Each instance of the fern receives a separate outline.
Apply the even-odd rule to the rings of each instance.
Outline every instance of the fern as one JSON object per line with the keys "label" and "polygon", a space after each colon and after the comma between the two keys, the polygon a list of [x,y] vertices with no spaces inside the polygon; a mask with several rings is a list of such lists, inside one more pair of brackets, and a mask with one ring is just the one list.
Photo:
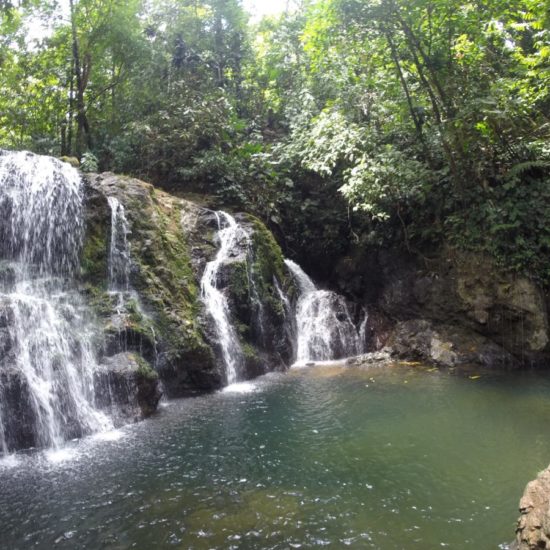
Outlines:
{"label": "fern", "polygon": [[530,160],[528,161],[522,162],[515,165],[506,173],[505,180],[509,181],[531,170],[536,169],[542,169],[542,170],[550,168],[550,162],[543,160]]}

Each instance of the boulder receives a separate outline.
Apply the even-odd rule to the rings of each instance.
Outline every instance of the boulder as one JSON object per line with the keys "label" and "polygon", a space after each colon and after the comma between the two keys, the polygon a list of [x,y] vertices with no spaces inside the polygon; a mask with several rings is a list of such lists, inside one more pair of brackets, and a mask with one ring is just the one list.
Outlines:
{"label": "boulder", "polygon": [[540,473],[534,481],[529,482],[520,501],[520,516],[516,530],[516,541],[511,545],[510,550],[537,550],[546,548],[550,548],[550,467]]}
{"label": "boulder", "polygon": [[119,424],[129,421],[137,421],[154,413],[162,394],[159,387],[159,377],[155,370],[139,355],[132,353],[120,353],[109,358],[105,358],[95,374],[94,385],[96,396],[96,405],[100,408],[110,410],[111,414]]}
{"label": "boulder", "polygon": [[489,339],[469,329],[452,325],[436,324],[430,321],[421,319],[416,319],[398,323],[394,329],[388,341],[388,346],[393,356],[402,359],[416,359],[435,364],[442,367],[450,367],[472,365],[487,367],[500,367],[513,368],[519,366],[519,361],[505,349]]}

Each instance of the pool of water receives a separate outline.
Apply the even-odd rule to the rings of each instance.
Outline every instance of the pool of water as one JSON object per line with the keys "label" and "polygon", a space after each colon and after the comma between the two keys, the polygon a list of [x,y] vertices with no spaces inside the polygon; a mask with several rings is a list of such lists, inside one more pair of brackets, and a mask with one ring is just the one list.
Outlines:
{"label": "pool of water", "polygon": [[434,370],[418,366],[371,368],[327,366],[291,370],[206,397],[166,402],[155,417],[122,430],[71,443],[61,451],[16,455],[0,461],[0,548],[13,550],[34,548],[139,549],[166,548],[199,549],[225,548],[246,549],[320,548],[433,549],[494,549],[513,538],[518,502],[525,484],[550,462],[550,377],[532,373],[468,374]]}

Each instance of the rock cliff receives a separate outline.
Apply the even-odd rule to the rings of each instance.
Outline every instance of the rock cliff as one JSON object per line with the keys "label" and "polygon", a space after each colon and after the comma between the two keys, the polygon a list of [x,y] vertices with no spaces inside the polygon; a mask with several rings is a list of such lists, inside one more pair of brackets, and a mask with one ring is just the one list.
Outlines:
{"label": "rock cliff", "polygon": [[[86,215],[87,228],[82,261],[82,287],[101,322],[104,339],[103,353],[107,358],[128,352],[136,354],[158,373],[164,392],[171,397],[187,396],[220,388],[224,380],[216,337],[200,297],[200,280],[207,262],[213,258],[217,250],[216,236],[218,228],[215,213],[190,202],[173,196],[139,180],[111,174],[89,175]],[[250,378],[274,369],[286,367],[293,359],[289,354],[292,347],[285,329],[284,306],[274,287],[278,283],[287,290],[292,289],[292,282],[284,270],[282,253],[271,234],[259,220],[244,214],[236,216],[251,236],[249,243],[243,243],[221,270],[218,285],[226,295],[231,308],[232,320],[237,327],[246,362],[243,378]],[[130,261],[129,290],[122,312],[116,296],[110,292],[107,283],[107,266],[111,234],[109,197],[114,197],[124,207],[128,224],[128,239]]]}
{"label": "rock cliff", "polygon": [[372,348],[392,347],[397,355],[404,356],[411,353],[419,358],[445,366],[470,363],[485,366],[546,366],[550,358],[550,329],[548,319],[548,296],[533,280],[501,270],[489,257],[446,248],[441,250],[430,260],[422,260],[399,254],[395,251],[380,251],[376,254],[343,259],[337,269],[342,287],[365,303],[370,312],[368,332]]}

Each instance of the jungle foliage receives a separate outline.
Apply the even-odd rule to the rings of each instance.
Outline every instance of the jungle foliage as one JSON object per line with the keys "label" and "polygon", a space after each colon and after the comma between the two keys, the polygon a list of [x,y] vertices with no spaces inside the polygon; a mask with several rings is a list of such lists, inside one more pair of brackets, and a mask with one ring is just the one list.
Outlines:
{"label": "jungle foliage", "polygon": [[[314,268],[344,255],[351,246],[399,246],[424,256],[442,244],[490,253],[505,267],[550,283],[550,0],[491,0],[464,2],[453,0],[304,0],[298,9],[253,24],[238,0],[65,0],[0,3],[0,146],[86,159],[89,166],[135,175],[175,189],[216,194],[221,202],[254,212],[269,224],[289,253],[307,257]],[[40,21],[54,31],[33,37],[31,31]]]}

